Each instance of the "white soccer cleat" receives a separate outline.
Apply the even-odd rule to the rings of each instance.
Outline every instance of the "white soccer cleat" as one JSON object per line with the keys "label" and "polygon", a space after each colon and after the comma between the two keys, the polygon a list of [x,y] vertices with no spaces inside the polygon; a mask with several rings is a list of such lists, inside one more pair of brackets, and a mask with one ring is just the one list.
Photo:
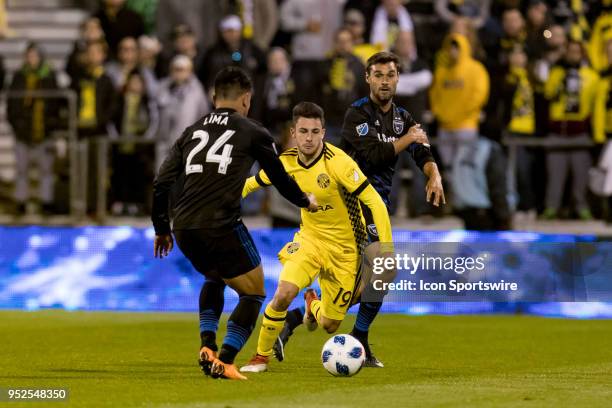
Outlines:
{"label": "white soccer cleat", "polygon": [[240,367],[240,372],[245,372],[258,373],[267,371],[269,361],[269,357],[256,354],[245,366]]}

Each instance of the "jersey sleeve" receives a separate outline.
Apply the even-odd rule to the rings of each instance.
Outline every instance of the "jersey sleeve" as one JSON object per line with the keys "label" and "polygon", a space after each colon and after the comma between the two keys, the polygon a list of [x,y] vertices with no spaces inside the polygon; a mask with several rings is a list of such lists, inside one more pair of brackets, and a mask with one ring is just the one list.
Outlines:
{"label": "jersey sleeve", "polygon": [[391,142],[384,142],[379,140],[374,127],[369,124],[367,115],[351,106],[346,112],[342,129],[342,137],[347,144],[357,153],[358,157],[365,159],[370,164],[376,166],[382,166],[392,162],[395,157],[395,148]]}
{"label": "jersey sleeve", "polygon": [[373,215],[374,222],[378,231],[381,242],[388,243],[392,242],[391,228],[388,213],[385,205],[381,197],[370,184],[367,178],[358,167],[357,163],[347,155],[341,155],[337,154],[334,158],[332,167],[336,181],[350,192],[357,196],[360,201],[365,205],[369,207]]}
{"label": "jersey sleeve", "polygon": [[[408,146],[407,150],[419,168],[423,171],[424,165],[429,162],[435,162],[433,155],[430,148],[420,143],[413,143]],[[418,124],[417,123],[410,114],[410,113],[404,110],[403,109],[403,113],[405,121],[405,131]]]}
{"label": "jersey sleeve", "polygon": [[271,186],[271,183],[268,178],[264,171],[265,170],[261,170],[254,176],[250,177],[247,179],[243,188],[242,195],[243,198],[256,191],[263,187]]}
{"label": "jersey sleeve", "polygon": [[264,129],[260,129],[255,136],[252,147],[252,151],[253,157],[257,160],[267,176],[269,180],[286,199],[299,207],[303,208],[309,206],[309,200],[304,192],[303,193],[295,181],[286,173],[278,156],[274,142],[270,134]]}
{"label": "jersey sleeve", "polygon": [[169,200],[169,192],[183,168],[182,151],[180,143],[183,139],[181,136],[173,145],[168,155],[162,164],[156,178],[153,183],[153,195],[152,214],[151,216],[156,235],[161,235],[170,233],[170,221],[168,212]]}

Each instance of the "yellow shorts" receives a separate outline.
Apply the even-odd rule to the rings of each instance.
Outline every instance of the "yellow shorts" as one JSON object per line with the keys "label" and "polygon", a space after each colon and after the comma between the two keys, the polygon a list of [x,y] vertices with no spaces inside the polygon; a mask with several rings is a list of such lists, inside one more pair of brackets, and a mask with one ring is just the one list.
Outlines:
{"label": "yellow shorts", "polygon": [[321,243],[317,244],[317,240],[306,237],[302,234],[296,233],[293,241],[286,244],[278,254],[279,260],[284,265],[278,281],[286,281],[295,284],[301,290],[311,285],[318,276],[321,293],[322,306],[321,311],[324,317],[335,320],[343,320],[350,305],[355,288],[359,262],[358,254],[343,254],[330,251]]}

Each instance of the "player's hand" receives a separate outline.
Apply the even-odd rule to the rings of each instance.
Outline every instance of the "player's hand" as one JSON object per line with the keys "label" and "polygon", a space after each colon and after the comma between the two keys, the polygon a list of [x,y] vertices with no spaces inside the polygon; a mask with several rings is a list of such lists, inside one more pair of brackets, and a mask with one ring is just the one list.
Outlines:
{"label": "player's hand", "polygon": [[154,241],[154,257],[159,257],[160,259],[164,257],[169,255],[169,254],[173,248],[173,239],[171,234],[165,234],[161,235],[156,235]]}
{"label": "player's hand", "polygon": [[317,212],[318,210],[318,205],[317,201],[315,197],[312,193],[308,193],[306,194],[310,202],[309,206],[307,208],[308,211],[311,212]]}
{"label": "player's hand", "polygon": [[429,141],[427,136],[424,130],[420,128],[420,124],[416,124],[409,129],[407,133],[408,137],[410,138],[412,143],[416,143],[423,144],[429,146]]}
{"label": "player's hand", "polygon": [[441,177],[436,170],[436,174],[430,176],[426,185],[426,200],[428,203],[431,202],[431,198],[433,194],[433,205],[437,207],[440,205],[440,200],[444,204],[446,204],[442,181]]}

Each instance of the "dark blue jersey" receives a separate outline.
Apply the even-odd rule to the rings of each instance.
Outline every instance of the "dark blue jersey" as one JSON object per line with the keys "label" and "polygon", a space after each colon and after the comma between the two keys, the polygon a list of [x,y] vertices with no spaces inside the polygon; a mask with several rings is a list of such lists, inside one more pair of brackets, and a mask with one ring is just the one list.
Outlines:
{"label": "dark blue jersey", "polygon": [[[344,150],[357,162],[361,169],[388,206],[390,202],[389,196],[397,157],[394,149],[393,142],[408,132],[409,128],[417,124],[406,110],[393,104],[389,111],[384,112],[367,96],[353,103],[346,112],[342,132],[342,141],[340,147]],[[421,170],[426,163],[434,160],[429,148],[421,144],[413,143],[407,149]]]}

